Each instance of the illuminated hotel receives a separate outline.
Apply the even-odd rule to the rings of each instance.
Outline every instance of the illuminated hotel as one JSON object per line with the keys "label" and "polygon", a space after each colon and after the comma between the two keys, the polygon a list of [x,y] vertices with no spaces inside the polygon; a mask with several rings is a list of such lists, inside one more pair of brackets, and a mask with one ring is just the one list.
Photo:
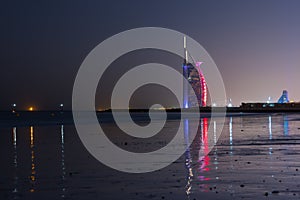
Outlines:
{"label": "illuminated hotel", "polygon": [[186,38],[184,35],[184,51],[185,57],[183,65],[183,75],[184,77],[192,87],[193,91],[189,89],[189,88],[186,81],[184,81],[183,90],[183,108],[188,108],[195,107],[198,105],[201,107],[205,107],[207,104],[207,88],[205,79],[203,74],[200,68],[201,62],[196,62],[192,63],[188,62],[188,52],[186,46]]}

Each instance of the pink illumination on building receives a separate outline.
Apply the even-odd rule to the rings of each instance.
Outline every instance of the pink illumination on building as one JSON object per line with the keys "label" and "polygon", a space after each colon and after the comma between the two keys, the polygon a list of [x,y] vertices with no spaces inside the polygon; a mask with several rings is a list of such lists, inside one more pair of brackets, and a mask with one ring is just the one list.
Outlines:
{"label": "pink illumination on building", "polygon": [[201,89],[201,106],[204,107],[207,105],[207,87],[205,78],[200,67],[200,65],[204,62],[196,62],[196,68],[199,74],[200,85]]}

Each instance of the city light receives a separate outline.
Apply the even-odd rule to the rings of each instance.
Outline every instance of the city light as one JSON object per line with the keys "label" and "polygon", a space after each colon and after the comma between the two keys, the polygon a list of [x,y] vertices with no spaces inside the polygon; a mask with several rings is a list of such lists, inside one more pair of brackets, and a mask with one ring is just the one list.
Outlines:
{"label": "city light", "polygon": [[228,103],[227,107],[233,107],[232,101],[233,100],[229,99],[229,103]]}
{"label": "city light", "polygon": [[16,111],[16,104],[14,102],[12,105],[12,112],[15,113]]}
{"label": "city light", "polygon": [[29,111],[33,111],[34,109],[32,106],[28,108]]}

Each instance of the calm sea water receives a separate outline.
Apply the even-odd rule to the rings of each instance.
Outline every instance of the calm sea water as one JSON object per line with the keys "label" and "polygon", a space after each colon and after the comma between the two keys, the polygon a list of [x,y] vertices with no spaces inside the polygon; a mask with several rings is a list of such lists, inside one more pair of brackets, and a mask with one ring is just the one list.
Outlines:
{"label": "calm sea water", "polygon": [[[142,174],[130,174],[116,171],[105,166],[91,156],[82,144],[73,125],[38,126],[34,125],[26,127],[0,127],[0,156],[1,160],[0,171],[0,199],[103,199],[107,200],[130,199],[169,199],[173,200],[198,199],[300,199],[300,115],[294,114],[273,114],[271,115],[256,115],[227,117],[223,131],[215,146],[207,156],[199,156],[199,150],[205,148],[207,134],[214,134],[207,131],[210,118],[204,118],[200,120],[201,125],[194,141],[189,148],[177,161],[165,168],[155,172]],[[170,138],[166,135],[147,142],[126,140],[128,139],[115,135],[116,130],[114,124],[106,123],[104,128],[110,132],[110,138],[114,139],[114,143],[121,147],[139,151],[140,147],[158,148],[166,144]],[[179,122],[174,120],[166,125],[167,132],[174,132]],[[214,121],[212,126],[219,126],[218,121]]]}

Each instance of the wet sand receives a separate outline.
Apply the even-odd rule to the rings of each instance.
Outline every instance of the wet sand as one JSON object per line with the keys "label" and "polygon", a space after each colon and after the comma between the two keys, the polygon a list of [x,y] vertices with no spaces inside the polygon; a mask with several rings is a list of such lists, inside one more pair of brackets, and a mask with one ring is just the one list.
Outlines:
{"label": "wet sand", "polygon": [[[202,126],[187,152],[176,161],[167,167],[156,172],[141,174],[130,174],[116,171],[105,166],[91,156],[84,147],[76,133],[73,125],[30,126],[12,127],[2,127],[0,137],[0,156],[2,163],[0,167],[0,199],[105,199],[109,200],[128,199],[169,199],[173,200],[192,199],[300,199],[300,193],[300,114],[273,114],[271,115],[256,115],[227,117],[223,131],[215,146],[207,156],[199,156],[199,150],[204,147],[204,135],[213,133],[206,133],[205,124],[209,123],[209,118],[200,119]],[[123,148],[134,149],[145,148],[145,143],[140,144],[130,140],[115,136],[114,127],[107,122],[106,128],[111,131],[111,138],[115,138],[113,142]],[[147,144],[158,148],[169,140],[163,137],[159,137]],[[174,130],[173,123],[168,124],[167,129],[171,134]],[[218,121],[214,124],[218,127]]]}

